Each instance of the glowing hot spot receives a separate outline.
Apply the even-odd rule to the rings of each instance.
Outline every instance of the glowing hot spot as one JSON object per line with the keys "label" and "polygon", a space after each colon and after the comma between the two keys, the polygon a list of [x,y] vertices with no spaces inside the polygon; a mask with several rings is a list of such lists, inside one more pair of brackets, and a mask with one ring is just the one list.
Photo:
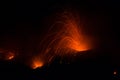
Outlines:
{"label": "glowing hot spot", "polygon": [[44,63],[42,61],[35,59],[37,60],[34,60],[32,64],[32,68],[34,69],[42,67]]}
{"label": "glowing hot spot", "polygon": [[79,22],[81,22],[78,18],[80,17],[78,16],[74,16],[72,13],[68,12],[67,12],[59,15],[58,14],[58,18],[53,21],[52,25],[50,27],[50,29],[49,29],[47,34],[43,37],[42,42],[41,40],[39,47],[40,45],[39,51],[40,51],[39,53],[41,54],[38,55],[41,60],[41,58],[42,56],[42,60],[44,60],[42,61],[40,60],[34,60],[33,65],[33,69],[40,67],[44,66],[43,65],[43,62],[44,61],[44,64],[49,63],[53,60],[55,56],[66,56],[73,55],[77,53],[82,51],[86,51],[92,49],[92,47],[91,42],[92,44],[90,37],[88,37],[85,33],[84,35],[83,25]]}
{"label": "glowing hot spot", "polygon": [[84,44],[71,44],[70,47],[72,49],[79,52],[80,51],[84,51],[88,50],[87,46]]}
{"label": "glowing hot spot", "polygon": [[6,54],[6,59],[9,60],[13,59],[15,55],[14,54],[13,52],[8,52],[7,56]]}

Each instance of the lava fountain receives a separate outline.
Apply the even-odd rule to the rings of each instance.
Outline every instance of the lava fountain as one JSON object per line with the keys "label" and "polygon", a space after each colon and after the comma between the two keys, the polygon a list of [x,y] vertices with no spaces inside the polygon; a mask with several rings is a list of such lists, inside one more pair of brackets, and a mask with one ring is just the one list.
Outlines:
{"label": "lava fountain", "polygon": [[83,31],[82,29],[83,25],[81,24],[80,23],[80,19],[79,21],[78,16],[76,17],[75,18],[73,14],[69,12],[65,12],[65,13],[60,14],[57,19],[58,20],[52,21],[54,22],[53,24],[48,31],[47,35],[46,35],[40,43],[40,49],[39,47],[40,52],[41,53],[37,55],[38,58],[38,55],[40,59],[42,58],[44,63],[48,63],[51,62],[52,59],[56,56],[62,56],[76,54],[79,52],[86,51],[92,49],[91,42],[90,38],[84,34],[83,35]]}
{"label": "lava fountain", "polygon": [[[16,58],[18,58],[17,60],[22,59],[24,59],[19,61],[23,61],[26,65],[26,63],[32,67],[34,69],[38,68],[50,63],[55,57],[59,57],[65,58],[62,56],[68,57],[68,58],[73,55],[80,54],[82,54],[83,51],[87,51],[92,49],[93,48],[93,44],[90,36],[88,36],[85,34],[85,30],[83,29],[84,25],[81,23],[80,23],[81,21],[76,13],[74,15],[74,13],[70,11],[66,11],[64,12],[59,14],[54,17],[56,18],[51,18],[52,25],[49,25],[49,22],[48,24],[50,27],[46,34],[37,46],[38,46],[35,52],[36,52],[35,54],[31,52],[32,50],[29,50],[27,53],[28,54],[24,54],[24,50],[26,53],[26,47],[20,48],[20,50],[23,50],[23,54],[22,55],[18,53],[19,52],[19,47],[18,50],[18,52],[14,51],[8,50],[4,50],[0,49],[0,60],[16,60]],[[22,56],[22,58],[17,56],[17,55]],[[31,49],[31,47],[29,48]],[[29,53],[30,51],[30,55]]]}
{"label": "lava fountain", "polygon": [[[61,16],[57,16],[61,19],[55,21],[51,28],[50,29],[47,35],[42,43],[47,43],[47,45],[45,45],[47,52],[48,52],[52,49],[54,53],[59,54],[62,52],[62,53],[67,54],[72,53],[70,52],[74,53],[82,51],[86,51],[91,49],[92,48],[90,44],[91,42],[90,38],[84,34],[83,33],[82,26],[84,25],[80,24],[78,17],[77,18],[72,15],[72,13],[68,12],[64,12],[66,13],[61,14]],[[50,49],[49,51],[47,50]]]}
{"label": "lava fountain", "polygon": [[59,38],[59,39],[55,47],[55,53],[59,53],[60,55],[61,51],[65,50],[64,51],[63,53],[68,54],[72,52],[73,53],[79,52],[81,51],[85,51],[90,49],[90,46],[85,36],[86,35],[83,35],[81,30],[80,27],[82,25],[78,24],[78,20],[77,22],[74,17],[71,15],[67,14],[63,16],[63,22],[57,24],[60,25],[60,24],[64,26],[61,26],[58,32],[58,34],[53,38],[55,39]]}

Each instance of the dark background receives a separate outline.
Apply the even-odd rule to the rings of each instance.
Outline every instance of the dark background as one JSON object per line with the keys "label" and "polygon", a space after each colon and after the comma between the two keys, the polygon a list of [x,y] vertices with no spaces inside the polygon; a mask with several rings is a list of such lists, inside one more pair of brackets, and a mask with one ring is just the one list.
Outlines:
{"label": "dark background", "polygon": [[[5,61],[1,60],[0,63],[0,80],[6,80],[7,78],[17,80],[66,80],[70,79],[75,80],[87,80],[89,79],[100,80],[106,79],[111,80],[109,79],[115,80],[119,79],[119,70],[120,62],[119,64],[120,59],[119,44],[119,17],[118,19],[119,13],[119,1],[115,0],[92,0],[88,1],[84,0],[85,1],[67,0],[51,0],[31,1],[32,0],[26,1],[18,0],[15,2],[5,2],[5,5],[2,6],[3,11],[0,11],[3,13],[1,18],[2,20],[0,30],[0,48],[8,49],[12,49],[19,50],[17,51],[21,54],[19,58],[19,59],[12,61]],[[44,35],[49,28],[49,26],[45,26],[47,23],[49,16],[53,15],[64,9],[65,8],[69,8],[76,9],[80,14],[82,19],[86,22],[85,24],[85,28],[89,35],[90,34],[100,40],[99,45],[96,50],[86,52],[86,54],[81,56],[73,62],[71,64],[67,64],[64,60],[62,64],[59,63],[60,59],[58,56],[49,66],[46,66],[40,69],[33,70],[29,68],[29,67],[22,63],[26,58],[28,55],[27,53],[33,53],[37,47],[39,40],[41,40]],[[114,76],[113,73],[114,70],[118,70],[118,74]],[[24,53],[26,53],[27,54],[25,56]],[[22,57],[23,61],[21,59]]]}

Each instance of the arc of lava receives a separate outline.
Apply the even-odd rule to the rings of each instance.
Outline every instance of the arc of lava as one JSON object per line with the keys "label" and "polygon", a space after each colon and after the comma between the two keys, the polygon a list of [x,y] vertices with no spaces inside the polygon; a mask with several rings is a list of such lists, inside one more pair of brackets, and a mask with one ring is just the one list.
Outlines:
{"label": "arc of lava", "polygon": [[[63,14],[58,17],[60,20],[55,21],[54,25],[51,27],[48,33],[43,40],[42,42],[41,40],[40,49],[40,54],[39,54],[35,57],[42,59],[42,63],[46,63],[46,64],[50,62],[51,62],[52,58],[56,57],[54,56],[59,56],[70,55],[75,54],[79,52],[88,50],[92,48],[89,41],[88,42],[89,38],[85,36],[82,32],[83,30],[81,28],[81,24],[78,22],[80,21],[75,19],[77,18],[73,16],[72,13],[68,12],[64,14]],[[34,68],[40,67],[41,67],[41,63],[38,67],[38,65],[35,67],[34,65]],[[37,60],[36,59],[34,60],[33,58],[33,62]],[[38,59],[37,63],[39,61]]]}

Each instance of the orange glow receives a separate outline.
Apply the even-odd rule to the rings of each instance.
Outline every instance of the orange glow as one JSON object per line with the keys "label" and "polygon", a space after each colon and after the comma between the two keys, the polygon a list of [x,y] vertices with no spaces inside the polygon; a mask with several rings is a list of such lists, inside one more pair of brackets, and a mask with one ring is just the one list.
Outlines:
{"label": "orange glow", "polygon": [[88,49],[88,47],[84,44],[74,44],[74,43],[70,45],[70,48],[76,51],[87,51]]}
{"label": "orange glow", "polygon": [[8,52],[7,56],[6,57],[7,60],[10,60],[14,58],[14,53],[12,52]]}
{"label": "orange glow", "polygon": [[[91,39],[87,36],[84,34],[82,33],[84,32],[82,28],[83,25],[79,23],[81,21],[77,18],[79,17],[75,17],[71,14],[73,13],[68,12],[66,13],[60,14],[55,22],[53,20],[53,24],[48,31],[47,35],[45,35],[40,43],[39,51],[40,51],[37,57],[37,58],[39,57],[39,59],[34,59],[36,60],[33,60],[32,68],[35,69],[39,67],[41,67],[45,64],[49,63],[55,58],[53,57],[60,56],[64,56],[73,55],[82,51],[86,51],[92,49],[91,44]],[[42,58],[42,62],[41,60],[38,60]]]}
{"label": "orange glow", "polygon": [[35,59],[34,61],[33,59],[32,68],[34,69],[39,68],[43,66],[43,62],[37,59]]}
{"label": "orange glow", "polygon": [[[91,41],[89,37],[87,37],[82,33],[83,31],[81,27],[83,25],[79,24],[79,20],[76,20],[76,16],[75,18],[72,14],[71,16],[71,13],[67,13],[61,16],[61,18],[62,20],[55,23],[57,25],[55,25],[51,28],[51,32],[53,28],[54,31],[54,28],[57,28],[55,33],[51,33],[54,35],[50,36],[54,38],[53,39],[50,43],[50,46],[54,47],[54,49],[55,53],[59,54],[63,53],[61,54],[65,53],[64,54],[72,53],[70,52],[74,53],[82,51],[86,51],[92,48],[90,44],[90,40]],[[53,46],[54,45],[56,46]]]}
{"label": "orange glow", "polygon": [[[42,40],[39,45],[39,50],[36,46],[37,49],[34,49],[29,51],[33,51],[35,50],[36,54],[33,54],[32,58],[33,57],[34,57],[30,62],[31,62],[30,65],[33,69],[39,68],[45,65],[46,64],[50,63],[56,56],[61,56],[59,57],[63,56],[68,57],[72,55],[74,56],[75,55],[78,53],[79,54],[80,52],[89,50],[93,48],[91,44],[92,44],[90,37],[89,37],[84,34],[84,30],[82,29],[83,25],[80,23],[79,16],[74,15],[70,12],[66,12],[61,14],[57,16],[55,17],[57,17],[55,21],[54,20],[52,25],[51,25],[49,30],[48,31],[47,35],[44,36]],[[8,60],[12,60],[12,59],[17,57],[17,55],[13,50],[13,52],[8,51],[4,51],[1,49],[0,48],[0,53],[4,53],[6,54],[2,54],[2,59]],[[30,57],[31,59],[31,54],[30,53]],[[18,50],[19,52],[19,47]],[[1,59],[1,55],[0,57]],[[29,65],[29,61],[28,64]],[[21,48],[20,49],[21,51]],[[35,56],[36,55],[38,56]]]}
{"label": "orange glow", "polygon": [[0,49],[0,58],[4,60],[10,60],[14,58],[15,57],[15,53],[12,51],[7,50],[3,49]]}
{"label": "orange glow", "polygon": [[12,55],[7,58],[10,60],[14,58],[15,57]]}

